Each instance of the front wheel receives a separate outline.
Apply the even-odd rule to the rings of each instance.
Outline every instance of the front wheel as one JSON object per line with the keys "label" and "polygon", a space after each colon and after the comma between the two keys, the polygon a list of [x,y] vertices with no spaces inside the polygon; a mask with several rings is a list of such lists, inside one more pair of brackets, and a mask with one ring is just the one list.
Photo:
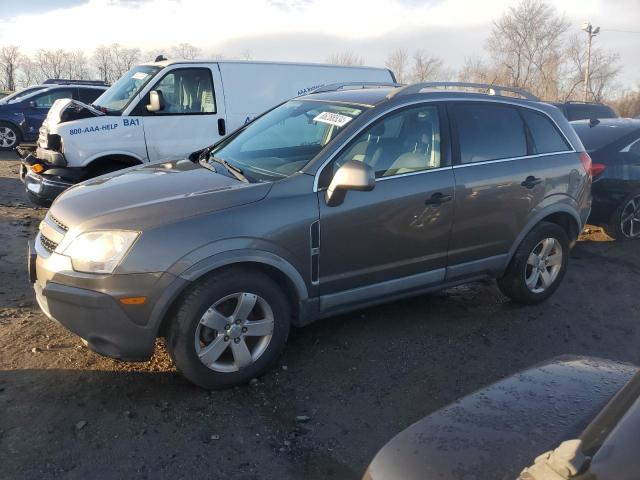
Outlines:
{"label": "front wheel", "polygon": [[10,150],[18,146],[21,140],[21,135],[19,130],[14,126],[10,124],[6,123],[0,123],[0,150]]}
{"label": "front wheel", "polygon": [[635,240],[640,239],[640,192],[636,192],[628,197],[614,212],[608,224],[604,226],[605,233],[616,240]]}
{"label": "front wheel", "polygon": [[534,304],[544,301],[554,293],[559,286],[566,272],[570,247],[569,239],[564,229],[555,224],[547,222],[541,222],[524,238],[513,257],[503,277],[498,280],[499,289],[507,296],[518,303],[527,304]]}
{"label": "front wheel", "polygon": [[290,329],[290,306],[281,289],[267,275],[252,269],[231,268],[212,274],[197,284],[186,294],[168,331],[168,347],[176,367],[192,383],[208,389],[224,388],[243,383],[263,373],[273,364],[283,349]]}

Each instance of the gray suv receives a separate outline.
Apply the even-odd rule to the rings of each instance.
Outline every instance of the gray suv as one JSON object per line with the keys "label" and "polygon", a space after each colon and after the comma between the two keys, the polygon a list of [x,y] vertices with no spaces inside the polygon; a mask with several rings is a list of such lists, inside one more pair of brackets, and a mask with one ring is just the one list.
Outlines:
{"label": "gray suv", "polygon": [[291,325],[302,326],[320,318],[487,277],[496,278],[502,291],[517,303],[530,304],[545,300],[557,289],[565,273],[570,250],[590,212],[590,157],[560,111],[524,93],[525,99],[515,99],[496,87],[488,94],[441,88],[440,83],[403,86],[330,86],[279,105],[216,144],[183,160],[135,167],[94,178],[66,191],[52,205],[31,248],[30,272],[39,305],[45,313],[78,335],[97,353],[126,360],[146,360],[152,355],[156,337],[166,337],[168,349],[178,369],[192,382],[206,388],[220,388],[244,382],[264,372],[275,361],[285,345]]}

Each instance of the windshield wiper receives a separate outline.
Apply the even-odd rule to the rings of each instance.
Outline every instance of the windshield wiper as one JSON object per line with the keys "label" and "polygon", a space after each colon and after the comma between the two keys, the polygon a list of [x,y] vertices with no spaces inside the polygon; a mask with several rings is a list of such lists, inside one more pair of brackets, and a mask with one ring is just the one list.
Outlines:
{"label": "windshield wiper", "polygon": [[244,174],[242,170],[236,166],[231,164],[225,160],[214,156],[209,156],[209,162],[214,162],[224,166],[226,170],[230,173],[237,179],[245,183],[250,183],[248,179]]}

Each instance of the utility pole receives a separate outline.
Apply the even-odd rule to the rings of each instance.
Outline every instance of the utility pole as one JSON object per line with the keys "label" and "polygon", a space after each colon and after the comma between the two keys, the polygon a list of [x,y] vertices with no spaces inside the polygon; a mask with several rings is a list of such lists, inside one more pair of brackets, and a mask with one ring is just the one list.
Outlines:
{"label": "utility pole", "polygon": [[590,22],[585,22],[580,28],[588,34],[587,62],[585,74],[584,87],[584,102],[588,102],[588,97],[590,89],[590,71],[591,55],[592,39],[600,32],[600,27],[596,27],[594,28]]}

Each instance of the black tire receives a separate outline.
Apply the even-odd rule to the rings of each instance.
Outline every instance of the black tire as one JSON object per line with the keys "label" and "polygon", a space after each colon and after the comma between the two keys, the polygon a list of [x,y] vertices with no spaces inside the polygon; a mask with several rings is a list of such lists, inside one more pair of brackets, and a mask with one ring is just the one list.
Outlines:
{"label": "black tire", "polygon": [[20,130],[14,125],[10,123],[6,122],[0,122],[0,129],[8,129],[12,132],[15,137],[15,142],[11,145],[7,147],[2,146],[2,142],[0,142],[0,151],[8,151],[12,150],[18,146],[22,141],[22,136]]}
{"label": "black tire", "polygon": [[[549,298],[559,287],[566,272],[570,248],[570,242],[566,231],[558,225],[550,222],[541,222],[528,233],[517,249],[503,277],[498,280],[498,285],[502,293],[517,303],[526,304],[537,304]],[[555,239],[562,247],[562,257],[559,271],[552,283],[541,292],[535,292],[527,286],[526,279],[532,267],[527,263],[530,256],[544,239]]]}
{"label": "black tire", "polygon": [[[191,382],[206,389],[222,389],[244,383],[264,373],[277,360],[287,342],[291,321],[291,310],[288,300],[277,284],[262,272],[249,268],[228,268],[213,273],[196,283],[184,296],[168,329],[167,342],[170,354],[178,370]],[[247,366],[232,372],[223,372],[214,370],[205,365],[199,358],[196,349],[196,332],[202,317],[209,308],[221,299],[239,292],[251,293],[260,297],[267,302],[273,314],[274,323],[271,338],[262,354]],[[233,353],[227,349],[226,354]]]}
{"label": "black tire", "polygon": [[616,209],[611,216],[608,222],[602,226],[607,235],[617,241],[631,241],[640,239],[640,231],[636,237],[631,237],[622,230],[622,216],[629,203],[634,199],[640,199],[640,192],[635,192],[627,197]]}

